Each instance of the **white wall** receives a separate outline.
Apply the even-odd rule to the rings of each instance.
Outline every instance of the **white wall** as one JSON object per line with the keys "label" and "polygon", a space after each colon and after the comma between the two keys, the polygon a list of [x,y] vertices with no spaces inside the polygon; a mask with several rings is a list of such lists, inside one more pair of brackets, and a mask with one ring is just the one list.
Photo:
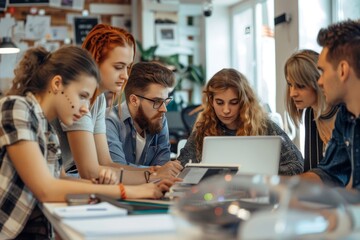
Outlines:
{"label": "white wall", "polygon": [[[276,77],[277,81],[276,86],[276,111],[283,115],[285,108],[284,100],[286,87],[286,81],[284,75],[284,65],[288,57],[296,50],[304,48],[308,48],[319,51],[320,49],[316,42],[317,34],[321,27],[326,27],[331,21],[331,0],[303,1],[305,0],[275,0],[274,9],[275,17],[283,13],[287,13],[291,14],[292,19],[290,23],[283,23],[275,26],[275,38],[276,60]],[[302,148],[299,131],[297,131],[297,136],[294,140],[295,144]]]}
{"label": "white wall", "polygon": [[284,96],[286,88],[286,83],[285,81],[283,67],[285,63],[287,58],[298,48],[299,44],[299,36],[298,5],[298,0],[275,0],[274,7],[274,16],[276,17],[284,13],[290,14],[292,19],[290,23],[282,23],[275,26],[275,34],[276,74],[277,83],[276,84],[276,111],[281,114],[285,111],[284,104]]}
{"label": "white wall", "polygon": [[314,50],[320,53],[321,47],[317,43],[316,39],[320,28],[328,26],[331,22],[332,17],[331,14],[331,0],[318,0],[313,2],[305,1],[299,1],[299,48],[301,49],[306,48]]}
{"label": "white wall", "polygon": [[18,60],[17,55],[19,55],[19,53],[17,54],[0,54],[0,97],[11,87],[12,81],[12,80],[14,76],[13,70]]}
{"label": "white wall", "polygon": [[227,68],[230,67],[230,62],[231,58],[230,51],[231,44],[230,43],[230,13],[228,7],[216,5],[218,6],[214,7],[213,14],[209,17],[205,18],[205,39],[206,75],[207,81],[217,72],[223,68]]}

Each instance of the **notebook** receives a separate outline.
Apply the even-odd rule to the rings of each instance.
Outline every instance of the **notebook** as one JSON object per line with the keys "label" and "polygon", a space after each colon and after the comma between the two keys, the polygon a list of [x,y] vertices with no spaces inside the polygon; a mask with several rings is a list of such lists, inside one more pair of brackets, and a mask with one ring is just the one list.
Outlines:
{"label": "notebook", "polygon": [[100,202],[102,203],[94,204],[88,204],[84,205],[74,206],[59,207],[54,209],[54,216],[59,219],[84,219],[104,217],[123,216],[127,215],[128,213],[127,209],[120,208],[106,202]]}
{"label": "notebook", "polygon": [[[176,233],[176,223],[170,214],[150,214],[146,215],[123,216],[100,218],[76,219],[66,219],[62,222],[75,231],[83,237],[82,239],[151,239],[152,234],[157,234]],[[142,238],[138,237],[140,234]],[[166,239],[165,237],[160,239]]]}
{"label": "notebook", "polygon": [[277,175],[278,173],[282,138],[279,136],[212,136],[210,137],[205,137],[204,139],[201,163],[188,163],[178,177],[183,178],[183,183],[195,184],[200,181],[205,174],[206,170],[203,169],[217,167],[227,168],[238,167],[238,173],[255,174]]}

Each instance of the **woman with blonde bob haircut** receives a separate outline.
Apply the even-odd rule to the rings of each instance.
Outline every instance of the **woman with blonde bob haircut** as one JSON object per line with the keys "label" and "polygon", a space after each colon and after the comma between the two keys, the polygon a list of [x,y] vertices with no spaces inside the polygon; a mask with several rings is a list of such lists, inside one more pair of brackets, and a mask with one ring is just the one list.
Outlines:
{"label": "woman with blonde bob haircut", "polygon": [[301,122],[302,124],[302,117],[305,111],[304,121],[305,125],[305,131],[304,172],[316,167],[323,157],[325,146],[331,138],[331,134],[333,129],[337,111],[337,107],[328,106],[325,101],[325,98],[317,82],[320,76],[320,73],[317,67],[317,65],[319,54],[312,50],[305,49],[294,52],[286,62],[284,68],[284,72],[287,83],[287,87],[285,100],[286,100],[285,104],[288,112],[295,125],[298,127]]}
{"label": "woman with blonde bob haircut", "polygon": [[189,138],[178,159],[185,165],[191,159],[195,162],[200,162],[204,136],[247,136],[270,135],[278,135],[282,137],[281,156],[279,170],[279,174],[284,175],[294,175],[303,172],[303,160],[300,152],[281,128],[271,121],[265,111],[261,106],[259,101],[244,75],[236,70],[231,69],[223,69],[215,74],[210,80],[207,85],[204,92],[207,100],[203,112],[201,112],[195,124],[194,129]]}

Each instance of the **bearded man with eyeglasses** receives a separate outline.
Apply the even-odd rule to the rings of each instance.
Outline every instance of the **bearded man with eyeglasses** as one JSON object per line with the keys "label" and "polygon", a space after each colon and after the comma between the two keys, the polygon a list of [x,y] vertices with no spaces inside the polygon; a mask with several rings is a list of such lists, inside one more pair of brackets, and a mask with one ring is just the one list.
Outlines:
{"label": "bearded man with eyeglasses", "polygon": [[175,77],[172,71],[157,63],[151,62],[139,62],[132,67],[130,75],[125,87],[125,101],[120,105],[114,106],[109,110],[109,114],[106,119],[106,131],[107,139],[111,156],[114,162],[141,167],[155,166],[157,173],[161,165],[164,171],[170,171],[174,177],[182,168],[178,161],[170,161],[170,148],[169,133],[167,121],[165,114],[167,111],[167,105],[173,100],[169,96],[170,88],[175,84]]}

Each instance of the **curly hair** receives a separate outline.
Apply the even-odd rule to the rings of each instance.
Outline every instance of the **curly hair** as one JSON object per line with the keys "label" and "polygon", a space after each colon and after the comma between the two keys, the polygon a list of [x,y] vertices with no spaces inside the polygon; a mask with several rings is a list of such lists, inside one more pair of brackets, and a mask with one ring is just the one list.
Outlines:
{"label": "curly hair", "polygon": [[[119,46],[122,47],[133,47],[133,53],[134,59],[136,52],[136,43],[133,35],[124,29],[104,24],[97,24],[87,35],[84,41],[83,40],[82,48],[87,49],[91,54],[99,66],[107,59],[109,53],[115,48]],[[93,102],[99,93],[98,88],[93,100]],[[114,100],[116,93],[113,93],[113,99]],[[126,86],[126,82],[125,82],[122,90]],[[128,74],[130,74],[131,69],[130,67]],[[119,101],[121,101],[121,97],[119,97]]]}
{"label": "curly hair", "polygon": [[79,76],[83,74],[94,77],[99,84],[100,80],[100,76],[97,65],[90,54],[85,50],[79,47],[73,46],[64,46],[52,53],[48,52],[45,48],[41,47],[31,48],[27,50],[14,71],[15,75],[11,89],[7,93],[7,95],[18,95],[25,96],[27,92],[40,93],[46,91],[50,81],[54,76],[59,75],[62,77],[62,82],[65,86],[74,81],[77,81]]}
{"label": "curly hair", "polygon": [[[304,86],[312,89],[316,92],[318,109],[316,119],[320,117],[326,108],[325,98],[322,91],[316,81],[320,78],[320,73],[317,67],[318,57],[319,59],[319,54],[312,50],[305,49],[297,51],[290,56],[287,60],[284,66],[284,73],[286,81],[290,82],[296,86]],[[285,101],[285,105],[290,116],[296,126],[299,126],[302,120],[303,109],[297,109],[295,104],[290,95],[290,87],[288,84],[287,87]]]}
{"label": "curly hair", "polygon": [[317,37],[317,41],[320,46],[328,48],[327,59],[332,65],[335,69],[338,65],[341,60],[346,60],[353,68],[357,77],[360,78],[360,19],[356,20],[348,20],[337,23],[330,25],[326,28],[322,28],[319,32]]}
{"label": "curly hair", "polygon": [[224,134],[220,126],[222,124],[215,112],[213,105],[214,97],[217,93],[225,91],[228,89],[233,89],[237,94],[240,101],[239,106],[238,128],[236,131],[236,136],[243,136],[264,135],[267,130],[268,115],[267,114],[261,105],[256,95],[245,76],[241,73],[234,69],[228,68],[230,69],[223,69],[218,72],[210,79],[205,88],[204,93],[206,96],[206,100],[204,109],[200,114],[194,128],[195,132],[195,138],[197,153],[196,153],[199,157],[201,154],[204,136],[220,136]]}

